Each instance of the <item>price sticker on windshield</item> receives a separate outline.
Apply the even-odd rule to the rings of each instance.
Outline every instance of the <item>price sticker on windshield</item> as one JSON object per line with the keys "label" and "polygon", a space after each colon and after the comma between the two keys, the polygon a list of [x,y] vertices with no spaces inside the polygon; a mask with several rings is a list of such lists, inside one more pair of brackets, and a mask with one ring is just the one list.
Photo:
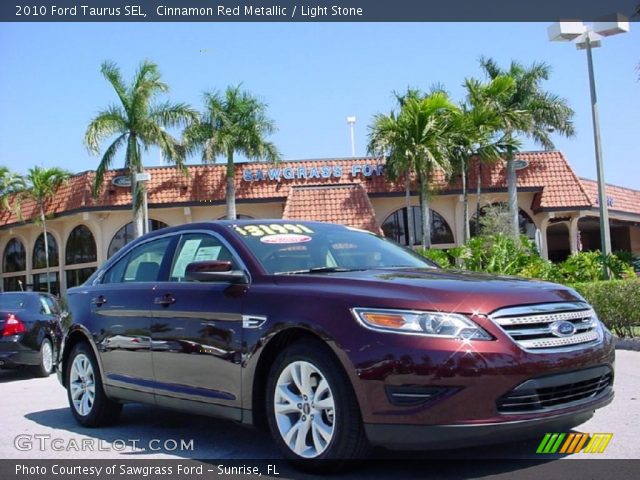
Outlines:
{"label": "price sticker on windshield", "polygon": [[241,226],[237,224],[233,226],[234,230],[241,235],[247,237],[259,237],[279,235],[294,234],[305,236],[305,234],[314,234],[313,230],[306,226],[301,224],[246,224]]}
{"label": "price sticker on windshield", "polygon": [[307,235],[291,234],[275,234],[273,235],[267,235],[260,238],[260,242],[268,244],[293,244],[304,243],[309,241],[313,238]]}

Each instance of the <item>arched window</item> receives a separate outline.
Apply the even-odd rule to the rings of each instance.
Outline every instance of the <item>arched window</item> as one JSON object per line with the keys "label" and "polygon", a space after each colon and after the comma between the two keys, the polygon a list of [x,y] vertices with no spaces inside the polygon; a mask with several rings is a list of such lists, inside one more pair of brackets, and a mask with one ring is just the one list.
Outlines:
{"label": "arched window", "polygon": [[2,285],[3,291],[20,291],[26,289],[26,276],[24,273],[26,269],[26,252],[23,243],[16,238],[12,238],[7,244],[3,253],[2,270],[3,274]]}
{"label": "arched window", "polygon": [[[46,268],[44,233],[41,233],[34,244],[32,264],[33,269],[37,269]],[[52,234],[47,233],[47,237],[49,262],[49,267],[54,267],[59,266],[58,246],[56,241]]]}
{"label": "arched window", "polygon": [[[474,213],[469,222],[471,236],[477,236],[483,228],[487,234],[501,233],[510,234],[508,204],[503,202],[484,205],[480,210],[480,223],[478,223],[478,212]],[[529,215],[523,210],[519,208],[519,223],[520,233],[534,240],[537,227]]]}
{"label": "arched window", "polygon": [[10,240],[5,248],[3,258],[3,272],[6,273],[18,272],[26,270],[26,252],[24,246],[21,241],[16,238]]}
{"label": "arched window", "polygon": [[70,265],[95,262],[97,261],[96,246],[94,238],[89,228],[84,225],[79,225],[71,232],[67,240],[65,255],[65,264]]}
{"label": "arched window", "polygon": [[[409,228],[406,207],[394,212],[383,222],[382,229],[386,237],[390,238],[403,245],[408,245],[408,237],[407,233]],[[438,213],[430,208],[431,228],[431,244],[447,244],[454,243],[454,237],[451,228],[445,219]],[[420,207],[412,206],[413,222],[412,226],[415,245],[420,245],[422,236],[422,226],[421,211]]]}
{"label": "arched window", "polygon": [[[113,237],[109,245],[108,252],[108,259],[123,247],[134,239],[134,225],[132,221],[119,229]],[[149,231],[154,231],[168,226],[167,224],[161,221],[150,219],[149,222]]]}

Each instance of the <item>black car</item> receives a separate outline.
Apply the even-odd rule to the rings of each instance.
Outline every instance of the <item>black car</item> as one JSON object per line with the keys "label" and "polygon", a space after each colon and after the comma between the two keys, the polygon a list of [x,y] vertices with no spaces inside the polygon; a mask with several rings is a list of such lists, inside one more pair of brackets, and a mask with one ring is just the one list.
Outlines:
{"label": "black car", "polygon": [[55,297],[49,294],[34,292],[5,292],[0,294],[0,368],[12,368],[26,366],[30,368],[35,375],[45,377],[52,373],[56,365],[57,353],[60,346],[62,335],[61,322],[63,314]]}

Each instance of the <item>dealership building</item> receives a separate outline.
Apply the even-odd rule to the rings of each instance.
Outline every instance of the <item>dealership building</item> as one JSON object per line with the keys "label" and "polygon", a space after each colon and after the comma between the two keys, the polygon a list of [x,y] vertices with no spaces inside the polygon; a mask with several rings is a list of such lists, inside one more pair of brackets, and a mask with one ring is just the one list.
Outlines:
{"label": "dealership building", "polygon": [[[382,233],[406,245],[408,228],[414,228],[416,240],[420,238],[419,198],[415,183],[411,199],[415,212],[413,225],[408,225],[404,181],[393,182],[385,175],[384,160],[377,158],[350,158],[346,159],[304,160],[276,163],[238,163],[236,170],[236,193],[238,218],[277,218],[334,222]],[[103,262],[133,238],[130,185],[124,171],[108,171],[98,197],[90,194],[95,172],[87,171],[76,175],[60,189],[47,207],[50,266],[49,276],[53,291],[58,294],[82,282]],[[519,152],[518,193],[521,230],[532,238],[537,238],[543,256],[554,261],[562,260],[574,251],[600,249],[599,219],[596,182],[577,177],[561,151]],[[150,226],[151,230],[186,223],[219,219],[225,216],[225,165],[189,165],[187,176],[174,167],[146,168],[151,177],[147,183]],[[12,212],[0,211],[0,288],[5,291],[24,289],[47,290],[43,230],[28,220],[35,216],[35,205],[27,202],[22,205],[22,221]],[[430,199],[433,248],[447,248],[461,244],[464,230],[462,189],[459,176],[448,179],[438,170],[431,179],[434,191]],[[640,255],[640,191],[609,185],[606,190],[613,250],[626,250]],[[504,162],[479,167],[472,162],[469,181],[469,207],[473,232],[476,224],[477,208],[507,202],[507,191]],[[481,190],[479,205],[476,196],[479,178]]]}

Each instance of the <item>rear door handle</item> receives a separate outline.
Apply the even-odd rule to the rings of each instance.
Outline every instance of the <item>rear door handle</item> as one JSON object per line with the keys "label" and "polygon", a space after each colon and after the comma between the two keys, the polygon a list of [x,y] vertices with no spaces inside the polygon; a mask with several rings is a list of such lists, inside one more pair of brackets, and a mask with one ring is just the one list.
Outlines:
{"label": "rear door handle", "polygon": [[154,298],[154,304],[166,306],[168,306],[174,303],[175,303],[175,298],[170,294],[168,293],[163,296],[157,297]]}
{"label": "rear door handle", "polygon": [[99,307],[106,303],[107,303],[107,299],[102,295],[101,295],[97,297],[96,297],[91,300],[91,303]]}

